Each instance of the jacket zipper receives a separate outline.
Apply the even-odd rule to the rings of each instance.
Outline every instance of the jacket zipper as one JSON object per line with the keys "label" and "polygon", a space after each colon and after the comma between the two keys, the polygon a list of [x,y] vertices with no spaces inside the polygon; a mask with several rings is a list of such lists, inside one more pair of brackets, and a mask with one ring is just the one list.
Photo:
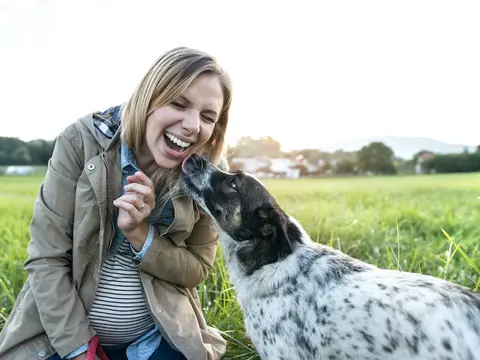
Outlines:
{"label": "jacket zipper", "polygon": [[[108,255],[109,252],[111,248],[113,242],[113,238],[115,234],[115,226],[112,214],[108,211],[108,205],[106,205],[106,212],[109,218],[112,228],[112,234],[109,240],[109,245],[108,243],[106,254]],[[106,178],[108,179],[109,174],[108,165],[105,157],[105,152],[102,152],[102,160],[105,166],[106,172]],[[108,188],[108,183],[107,186]],[[107,192],[108,194],[108,189]]]}

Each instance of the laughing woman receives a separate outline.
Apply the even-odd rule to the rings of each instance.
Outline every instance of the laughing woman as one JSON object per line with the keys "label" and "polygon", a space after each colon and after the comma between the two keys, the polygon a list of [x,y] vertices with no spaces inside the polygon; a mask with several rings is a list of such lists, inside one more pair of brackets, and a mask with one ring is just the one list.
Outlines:
{"label": "laughing woman", "polygon": [[61,359],[85,359],[88,347],[98,340],[110,360],[132,359],[139,360],[169,359],[212,360],[221,358],[226,350],[226,342],[214,328],[206,324],[195,287],[205,280],[214,262],[219,237],[212,227],[210,218],[188,198],[177,192],[176,184],[182,161],[192,153],[200,153],[217,163],[226,163],[222,156],[231,100],[231,86],[229,78],[212,56],[190,48],[177,48],[163,54],[148,71],[126,104],[85,116],[66,128],[58,137],[46,176],[40,188],[31,223],[31,235],[25,267],[28,278],[0,335],[0,360]]}

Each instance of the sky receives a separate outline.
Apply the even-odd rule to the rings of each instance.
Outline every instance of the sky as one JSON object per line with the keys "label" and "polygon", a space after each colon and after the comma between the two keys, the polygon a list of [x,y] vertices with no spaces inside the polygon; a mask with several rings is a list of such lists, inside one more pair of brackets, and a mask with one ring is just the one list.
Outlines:
{"label": "sky", "polygon": [[227,141],[232,144],[241,136],[272,136],[284,144],[284,149],[320,147],[326,144],[375,135],[424,136],[447,142],[475,146],[480,141],[480,1],[405,0],[399,1],[251,1],[172,1],[76,0],[62,1],[40,0],[0,0],[0,135],[29,140],[37,138],[52,139],[65,127],[85,114],[125,102],[142,76],[163,52],[175,46],[190,46],[209,52],[216,57],[233,79],[233,100]]}

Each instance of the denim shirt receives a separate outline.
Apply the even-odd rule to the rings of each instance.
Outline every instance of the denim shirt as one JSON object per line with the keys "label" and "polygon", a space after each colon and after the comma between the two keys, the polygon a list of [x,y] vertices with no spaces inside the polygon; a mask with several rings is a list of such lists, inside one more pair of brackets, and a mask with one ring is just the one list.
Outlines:
{"label": "denim shirt", "polygon": [[[162,336],[156,324],[152,329],[129,345],[127,349],[127,358],[130,360],[141,360],[148,359],[157,348],[162,340]],[[122,196],[124,192],[124,187],[127,183],[127,176],[133,175],[136,171],[140,171],[133,156],[133,151],[129,149],[126,144],[122,140],[120,152],[120,162],[122,173]],[[139,261],[144,257],[150,246],[153,239],[154,227],[149,223],[149,231],[145,242],[139,253],[131,246],[132,251],[134,255],[133,259]],[[109,255],[113,254],[121,245],[125,238],[115,221],[115,236],[110,250]],[[172,212],[173,208],[170,202],[164,209],[161,218],[162,223],[170,223],[174,220]],[[66,359],[70,359],[88,350],[88,344],[84,344],[65,357]],[[113,108],[106,111],[115,110],[106,115],[117,117],[119,116],[119,108]]]}

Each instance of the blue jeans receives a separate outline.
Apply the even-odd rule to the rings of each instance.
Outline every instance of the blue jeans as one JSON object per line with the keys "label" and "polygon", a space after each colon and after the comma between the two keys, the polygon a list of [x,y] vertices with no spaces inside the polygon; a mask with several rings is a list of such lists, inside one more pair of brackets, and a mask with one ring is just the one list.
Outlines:
{"label": "blue jeans", "polygon": [[[149,358],[148,360],[186,360],[186,358],[179,352],[171,348],[167,341],[163,337],[159,346]],[[126,345],[122,345],[111,347],[103,347],[106,353],[110,360],[127,360],[126,351],[128,344]],[[52,357],[48,358],[48,360],[62,360],[58,354],[54,354]]]}

